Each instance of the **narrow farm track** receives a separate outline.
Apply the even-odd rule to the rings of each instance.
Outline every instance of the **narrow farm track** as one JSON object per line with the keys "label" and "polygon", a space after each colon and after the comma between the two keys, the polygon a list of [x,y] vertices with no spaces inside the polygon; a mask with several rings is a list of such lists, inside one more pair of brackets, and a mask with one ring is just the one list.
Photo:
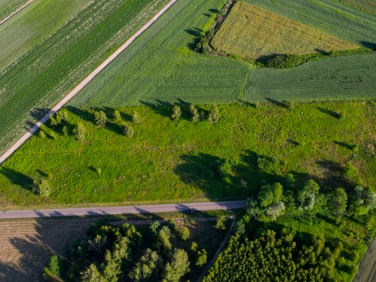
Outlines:
{"label": "narrow farm track", "polygon": [[122,53],[126,49],[143,33],[154,23],[168,10],[178,1],[176,0],[172,0],[164,6],[156,15],[143,26],[122,45],[113,53],[101,64],[83,80],[61,100],[41,119],[30,129],[0,157],[0,165],[29,139],[37,132],[42,125],[47,122],[51,115],[52,115],[58,111],[74,97],[90,82],[104,69]]}
{"label": "narrow farm track", "polygon": [[62,217],[77,216],[93,216],[106,215],[129,214],[157,213],[168,212],[176,212],[190,210],[202,211],[217,210],[226,210],[243,208],[247,205],[245,201],[225,201],[223,202],[210,202],[194,203],[172,204],[129,206],[107,207],[74,208],[30,210],[12,210],[0,212],[0,219],[34,218]]}
{"label": "narrow farm track", "polygon": [[29,5],[35,1],[36,0],[30,0],[25,3],[25,4],[20,7],[15,11],[8,16],[2,20],[0,21],[0,25],[4,24],[6,22],[21,11]]}

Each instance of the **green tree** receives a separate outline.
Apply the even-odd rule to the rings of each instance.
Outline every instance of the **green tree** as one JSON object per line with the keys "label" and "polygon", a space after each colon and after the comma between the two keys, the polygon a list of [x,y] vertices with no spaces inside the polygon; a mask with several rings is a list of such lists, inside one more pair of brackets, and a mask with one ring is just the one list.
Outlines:
{"label": "green tree", "polygon": [[179,235],[179,238],[184,241],[188,240],[190,237],[190,230],[185,226],[181,226],[177,228],[177,231]]}
{"label": "green tree", "polygon": [[172,256],[171,261],[167,263],[164,269],[163,274],[163,281],[170,282],[178,282],[185,274],[189,272],[189,267],[190,263],[188,257],[188,255],[184,250],[180,249],[175,249]]}
{"label": "green tree", "polygon": [[139,112],[134,111],[132,114],[132,115],[131,119],[133,123],[140,123],[141,121],[141,119],[138,113]]}
{"label": "green tree", "polygon": [[207,253],[205,249],[203,249],[197,252],[197,257],[195,265],[199,267],[200,267],[204,266],[207,262]]}
{"label": "green tree", "polygon": [[333,193],[331,206],[333,215],[337,217],[337,218],[341,218],[345,212],[346,210],[348,197],[346,192],[343,188],[340,188],[336,189],[334,193]]}
{"label": "green tree", "polygon": [[168,251],[172,249],[172,245],[170,241],[171,233],[170,229],[166,226],[163,226],[159,231],[158,236],[158,240],[166,251]]}
{"label": "green tree", "polygon": [[116,123],[120,123],[122,122],[122,118],[121,113],[119,110],[115,110],[113,113],[113,118]]}
{"label": "green tree", "polygon": [[225,223],[226,217],[225,215],[221,215],[217,218],[216,225],[215,223],[214,228],[221,230],[225,230]]}
{"label": "green tree", "polygon": [[78,122],[74,130],[74,134],[76,135],[76,139],[80,141],[86,140],[85,139],[85,132],[86,130],[83,124],[84,123]]}
{"label": "green tree", "polygon": [[100,112],[95,112],[94,116],[95,120],[95,124],[99,127],[101,128],[105,127],[106,123],[107,123],[108,119],[104,111],[98,111]]}
{"label": "green tree", "polygon": [[175,121],[179,121],[180,117],[181,119],[182,114],[181,107],[178,105],[174,105],[172,111],[172,113],[171,118]]}
{"label": "green tree", "polygon": [[127,137],[133,137],[134,135],[134,130],[131,126],[123,125],[122,128],[122,134]]}
{"label": "green tree", "polygon": [[219,121],[220,117],[219,110],[217,106],[215,106],[217,105],[213,106],[208,116],[208,121],[211,123],[217,123]]}
{"label": "green tree", "polygon": [[226,159],[220,163],[218,170],[220,175],[225,182],[230,183],[231,183],[231,178],[234,174],[233,170],[234,164],[230,161],[227,159]]}
{"label": "green tree", "polygon": [[311,179],[305,185],[301,191],[299,191],[297,198],[299,204],[301,209],[305,210],[309,210],[313,209],[315,203],[320,189],[320,187],[315,181]]}
{"label": "green tree", "polygon": [[189,108],[190,110],[191,118],[192,122],[197,123],[200,119],[200,115],[196,106],[192,104],[191,103]]}
{"label": "green tree", "polygon": [[48,267],[44,268],[43,275],[44,278],[49,281],[62,281],[62,279],[60,277],[62,273],[62,263],[61,258],[55,255],[50,258]]}
{"label": "green tree", "polygon": [[48,197],[50,194],[50,187],[47,179],[43,178],[40,179],[34,182],[32,190],[36,195],[39,195],[44,197]]}
{"label": "green tree", "polygon": [[270,184],[262,186],[258,194],[258,198],[259,204],[261,208],[265,208],[273,204],[276,204],[280,202],[282,198],[283,192],[283,186],[279,183],[275,183],[271,185]]}
{"label": "green tree", "polygon": [[155,276],[157,270],[161,267],[162,263],[162,260],[156,251],[152,251],[152,250],[148,248],[144,253],[140,260],[132,270],[129,275],[129,278],[133,281],[156,281],[157,279]]}

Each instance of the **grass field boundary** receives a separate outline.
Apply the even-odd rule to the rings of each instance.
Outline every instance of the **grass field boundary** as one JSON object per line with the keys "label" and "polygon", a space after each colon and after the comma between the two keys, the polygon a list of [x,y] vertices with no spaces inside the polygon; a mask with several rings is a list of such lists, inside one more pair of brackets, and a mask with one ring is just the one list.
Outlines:
{"label": "grass field boundary", "polygon": [[20,7],[15,11],[0,21],[0,25],[4,24],[7,21],[17,14],[28,6],[36,0],[29,0],[29,1],[25,3],[25,4]]}
{"label": "grass field boundary", "polygon": [[150,20],[113,53],[101,64],[83,80],[61,100],[41,119],[30,129],[16,142],[0,157],[0,165],[19,148],[30,138],[38,131],[43,124],[47,122],[51,115],[55,114],[58,111],[74,97],[95,77],[123,52],[127,48],[145,31],[155,22],[168,10],[178,1],[176,0],[172,0],[166,5]]}

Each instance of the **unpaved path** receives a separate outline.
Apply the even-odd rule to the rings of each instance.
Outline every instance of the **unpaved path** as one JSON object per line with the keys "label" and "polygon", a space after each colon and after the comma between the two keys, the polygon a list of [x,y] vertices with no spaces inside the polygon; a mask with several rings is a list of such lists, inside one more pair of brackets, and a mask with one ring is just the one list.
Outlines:
{"label": "unpaved path", "polygon": [[25,143],[28,139],[32,137],[35,132],[45,123],[48,121],[49,117],[55,113],[59,110],[81,91],[90,81],[104,69],[114,60],[126,49],[144,32],[166,12],[177,0],[172,0],[167,4],[150,20],[142,27],[121,46],[112,54],[100,65],[82,81],[61,100],[40,120],[27,132],[3,154],[0,158],[0,165],[10,156]]}
{"label": "unpaved path", "polygon": [[356,277],[354,278],[353,282],[367,282],[376,281],[376,235],[373,240],[372,240],[364,257],[359,267],[358,273]]}
{"label": "unpaved path", "polygon": [[4,24],[4,23],[17,14],[22,10],[32,3],[33,2],[36,0],[30,0],[25,3],[25,4],[20,7],[15,11],[8,16],[2,20],[0,21],[0,25]]}
{"label": "unpaved path", "polygon": [[221,210],[226,210],[243,208],[247,205],[245,201],[226,201],[222,202],[210,202],[194,203],[172,204],[147,205],[133,206],[103,207],[75,208],[52,209],[30,210],[16,210],[0,211],[0,219],[33,218],[58,217],[77,216],[91,216],[106,215],[129,214],[155,213],[184,211],[191,210],[198,211]]}

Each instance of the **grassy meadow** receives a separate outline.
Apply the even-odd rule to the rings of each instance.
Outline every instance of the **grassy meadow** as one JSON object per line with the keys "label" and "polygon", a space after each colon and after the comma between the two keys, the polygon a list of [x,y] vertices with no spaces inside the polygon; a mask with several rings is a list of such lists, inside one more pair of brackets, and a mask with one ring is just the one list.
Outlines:
{"label": "grassy meadow", "polygon": [[[60,28],[72,17],[82,9],[86,7],[90,2],[90,0],[37,0],[21,12],[0,26],[0,71],[2,71],[33,48],[48,38],[52,34],[56,32]],[[16,1],[12,0],[12,6],[18,3],[17,8],[27,1]],[[0,13],[0,19],[2,18]]]}
{"label": "grassy meadow", "polygon": [[[0,99],[1,103],[0,120],[1,124],[0,133],[2,137],[0,141],[1,152],[21,134],[32,122],[41,117],[45,111],[62,98],[65,94],[94,69],[118,47],[156,13],[166,1],[162,0],[155,1],[147,0],[137,1],[99,0],[93,2],[74,17],[63,27],[39,45],[34,48],[0,75]],[[49,1],[42,1],[41,6]],[[30,21],[36,21],[31,17]]]}
{"label": "grassy meadow", "polygon": [[212,41],[212,45],[216,50],[226,54],[234,54],[247,59],[256,60],[263,56],[269,56],[275,54],[307,54],[359,48],[360,46],[346,41],[316,29],[250,4],[245,2],[237,2],[234,6],[223,24],[215,35]]}
{"label": "grassy meadow", "polygon": [[376,2],[372,0],[340,0],[340,2],[341,2],[354,7],[363,11],[371,13],[376,14]]}
{"label": "grassy meadow", "polygon": [[[221,119],[216,125],[204,120],[196,124],[188,119],[187,106],[183,106],[183,119],[176,123],[170,120],[171,106],[166,104],[127,108],[121,108],[122,121],[109,120],[105,128],[98,128],[94,124],[93,110],[70,107],[64,110],[68,113],[67,128],[71,133],[76,123],[83,122],[85,141],[77,141],[75,135],[63,136],[61,128],[44,128],[46,138],[34,137],[2,165],[0,172],[0,203],[2,207],[97,203],[170,202],[244,198],[264,183],[276,180],[283,182],[283,175],[291,171],[300,182],[311,176],[324,187],[350,185],[351,181],[344,177],[344,169],[350,162],[359,174],[357,181],[374,188],[376,183],[375,133],[375,104],[370,102],[337,102],[333,103],[315,103],[297,104],[290,109],[280,105],[264,104],[256,107],[238,104],[219,106]],[[276,158],[280,164],[277,170],[263,172],[254,164],[260,155]],[[36,196],[31,190],[33,182],[46,177],[51,189],[49,197]],[[218,167],[226,159],[235,164],[236,170],[229,181],[224,181],[218,173]],[[132,126],[135,133],[134,137],[126,137],[121,134],[122,123]],[[142,121],[134,124],[128,120],[135,110]],[[113,109],[105,109],[110,120]],[[210,107],[199,107],[206,114]]]}

